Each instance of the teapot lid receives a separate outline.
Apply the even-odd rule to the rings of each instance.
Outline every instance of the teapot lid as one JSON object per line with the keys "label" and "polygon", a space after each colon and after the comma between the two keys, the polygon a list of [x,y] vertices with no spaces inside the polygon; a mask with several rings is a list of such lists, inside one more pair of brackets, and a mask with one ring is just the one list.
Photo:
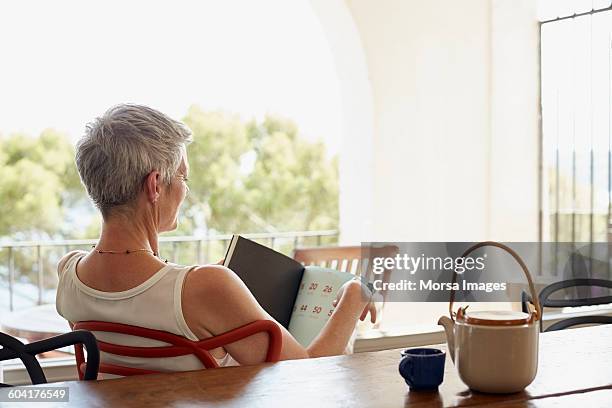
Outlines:
{"label": "teapot lid", "polygon": [[457,313],[457,320],[469,324],[493,326],[511,326],[528,324],[532,322],[532,315],[527,313],[516,311],[505,311],[501,310],[497,311],[477,311],[466,313],[465,309],[460,308]]}

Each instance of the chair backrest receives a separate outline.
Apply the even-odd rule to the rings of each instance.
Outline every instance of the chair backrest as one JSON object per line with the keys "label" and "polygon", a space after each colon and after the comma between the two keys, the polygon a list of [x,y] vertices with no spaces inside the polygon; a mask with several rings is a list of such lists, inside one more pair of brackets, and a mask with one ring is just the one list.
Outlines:
{"label": "chair backrest", "polygon": [[367,266],[362,263],[373,256],[392,257],[400,250],[395,246],[388,246],[377,248],[366,248],[365,250],[360,246],[344,246],[342,247],[330,247],[296,248],[294,251],[293,258],[304,265],[315,265],[340,270],[340,271],[352,273],[359,276],[363,268]]}
{"label": "chair backrest", "polygon": [[[78,322],[74,324],[74,329],[86,329],[91,331],[124,334],[146,338],[164,342],[170,345],[153,347],[145,346],[128,346],[109,343],[98,340],[98,346],[100,351],[123,356],[146,358],[157,358],[195,355],[206,368],[217,368],[218,364],[209,351],[245,338],[260,332],[267,332],[269,336],[268,348],[266,362],[275,362],[279,360],[282,343],[282,332],[276,323],[270,320],[258,320],[213,337],[198,341],[193,341],[181,336],[172,333],[135,326],[110,322],[88,321]],[[125,376],[157,373],[160,371],[121,366],[113,364],[101,363],[99,371],[103,373]],[[76,354],[77,366],[80,378],[82,376],[84,357],[82,348],[76,347]]]}
{"label": "chair backrest", "polygon": [[78,377],[83,380],[93,380],[97,378],[99,365],[99,352],[96,340],[93,334],[87,331],[77,330],[27,344],[23,343],[17,339],[4,333],[0,333],[0,344],[3,348],[0,351],[0,361],[9,359],[18,358],[22,361],[30,377],[32,384],[42,384],[47,383],[46,378],[38,361],[35,356],[38,354],[73,345],[83,351],[82,345],[85,345],[88,354],[86,371]]}
{"label": "chair backrest", "polygon": [[[552,294],[566,288],[583,287],[591,287],[612,288],[612,281],[603,279],[579,278],[555,282],[542,289],[538,297],[542,308],[547,307],[559,308],[568,307],[591,306],[612,303],[612,296],[604,296],[584,298],[568,299],[549,299]],[[545,332],[559,330],[578,325],[587,324],[612,324],[612,316],[580,316],[566,319],[557,322],[546,328]],[[522,300],[524,312],[527,308],[527,303],[531,298],[523,291]],[[539,323],[542,324],[542,318]]]}

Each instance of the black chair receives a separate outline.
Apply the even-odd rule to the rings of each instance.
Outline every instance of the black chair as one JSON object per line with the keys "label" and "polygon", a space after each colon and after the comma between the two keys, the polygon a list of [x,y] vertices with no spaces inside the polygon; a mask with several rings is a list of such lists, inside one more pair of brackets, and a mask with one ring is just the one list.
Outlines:
{"label": "black chair", "polygon": [[[599,305],[612,303],[612,296],[604,296],[588,298],[566,299],[548,299],[552,294],[560,290],[573,287],[593,287],[612,288],[612,281],[603,279],[577,278],[553,283],[545,287],[539,294],[539,300],[542,308],[547,307],[557,307],[555,308]],[[549,326],[546,330],[542,330],[542,319],[540,319],[540,330],[545,332],[565,329],[569,327],[584,324],[612,324],[612,316],[581,316],[564,319]],[[523,290],[522,295],[522,306],[523,312],[528,312],[528,303],[532,301],[531,296]]]}
{"label": "black chair", "polygon": [[[0,333],[0,361],[18,358],[22,361],[30,377],[32,384],[42,384],[47,383],[44,373],[35,355],[42,353],[77,344],[82,344],[86,347],[87,353],[87,362],[84,376],[84,380],[93,380],[97,379],[100,360],[99,350],[95,336],[90,331],[78,330],[63,334],[27,344],[23,343],[17,339],[4,333]],[[1,386],[7,386],[5,383]]]}

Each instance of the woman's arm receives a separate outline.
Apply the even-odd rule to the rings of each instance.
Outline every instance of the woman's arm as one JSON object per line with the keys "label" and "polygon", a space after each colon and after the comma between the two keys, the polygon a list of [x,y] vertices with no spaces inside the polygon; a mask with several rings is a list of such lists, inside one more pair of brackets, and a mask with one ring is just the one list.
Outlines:
{"label": "woman's arm", "polygon": [[376,310],[373,304],[369,302],[362,292],[362,285],[358,280],[353,280],[348,282],[340,289],[338,298],[334,301],[335,309],[332,315],[319,334],[311,343],[308,348],[309,356],[316,357],[343,354],[349,340],[354,330],[358,319],[364,320],[369,310],[371,317],[371,321],[375,324],[376,316]]}
{"label": "woman's arm", "polygon": [[[222,266],[212,265],[197,268],[188,274],[183,285],[182,302],[183,313],[187,324],[198,338],[205,338],[225,332],[257,320],[274,320],[258,303],[241,279],[230,270]],[[320,333],[306,349],[300,345],[286,329],[277,323],[281,329],[283,342],[280,359],[284,360],[343,354],[359,317],[363,314],[368,303],[361,294],[361,284],[354,280],[345,285],[334,312]],[[259,333],[224,347],[241,365],[256,364],[264,361],[268,345],[267,333]]]}

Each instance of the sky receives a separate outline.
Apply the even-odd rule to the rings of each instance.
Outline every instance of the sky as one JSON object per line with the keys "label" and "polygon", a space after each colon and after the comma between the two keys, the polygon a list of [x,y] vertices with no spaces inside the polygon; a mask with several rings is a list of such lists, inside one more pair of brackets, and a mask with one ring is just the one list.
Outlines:
{"label": "sky", "polygon": [[342,129],[339,85],[331,53],[322,28],[307,0],[239,0],[197,1],[175,0],[171,2],[110,0],[81,2],[64,0],[44,1],[25,0],[0,3],[0,134],[24,132],[35,136],[48,126],[65,132],[75,141],[82,134],[86,123],[116,103],[129,102],[147,104],[179,119],[193,103],[207,110],[223,110],[237,113],[246,119],[261,118],[267,113],[278,114],[295,120],[306,139],[323,139],[332,155],[338,151]]}

